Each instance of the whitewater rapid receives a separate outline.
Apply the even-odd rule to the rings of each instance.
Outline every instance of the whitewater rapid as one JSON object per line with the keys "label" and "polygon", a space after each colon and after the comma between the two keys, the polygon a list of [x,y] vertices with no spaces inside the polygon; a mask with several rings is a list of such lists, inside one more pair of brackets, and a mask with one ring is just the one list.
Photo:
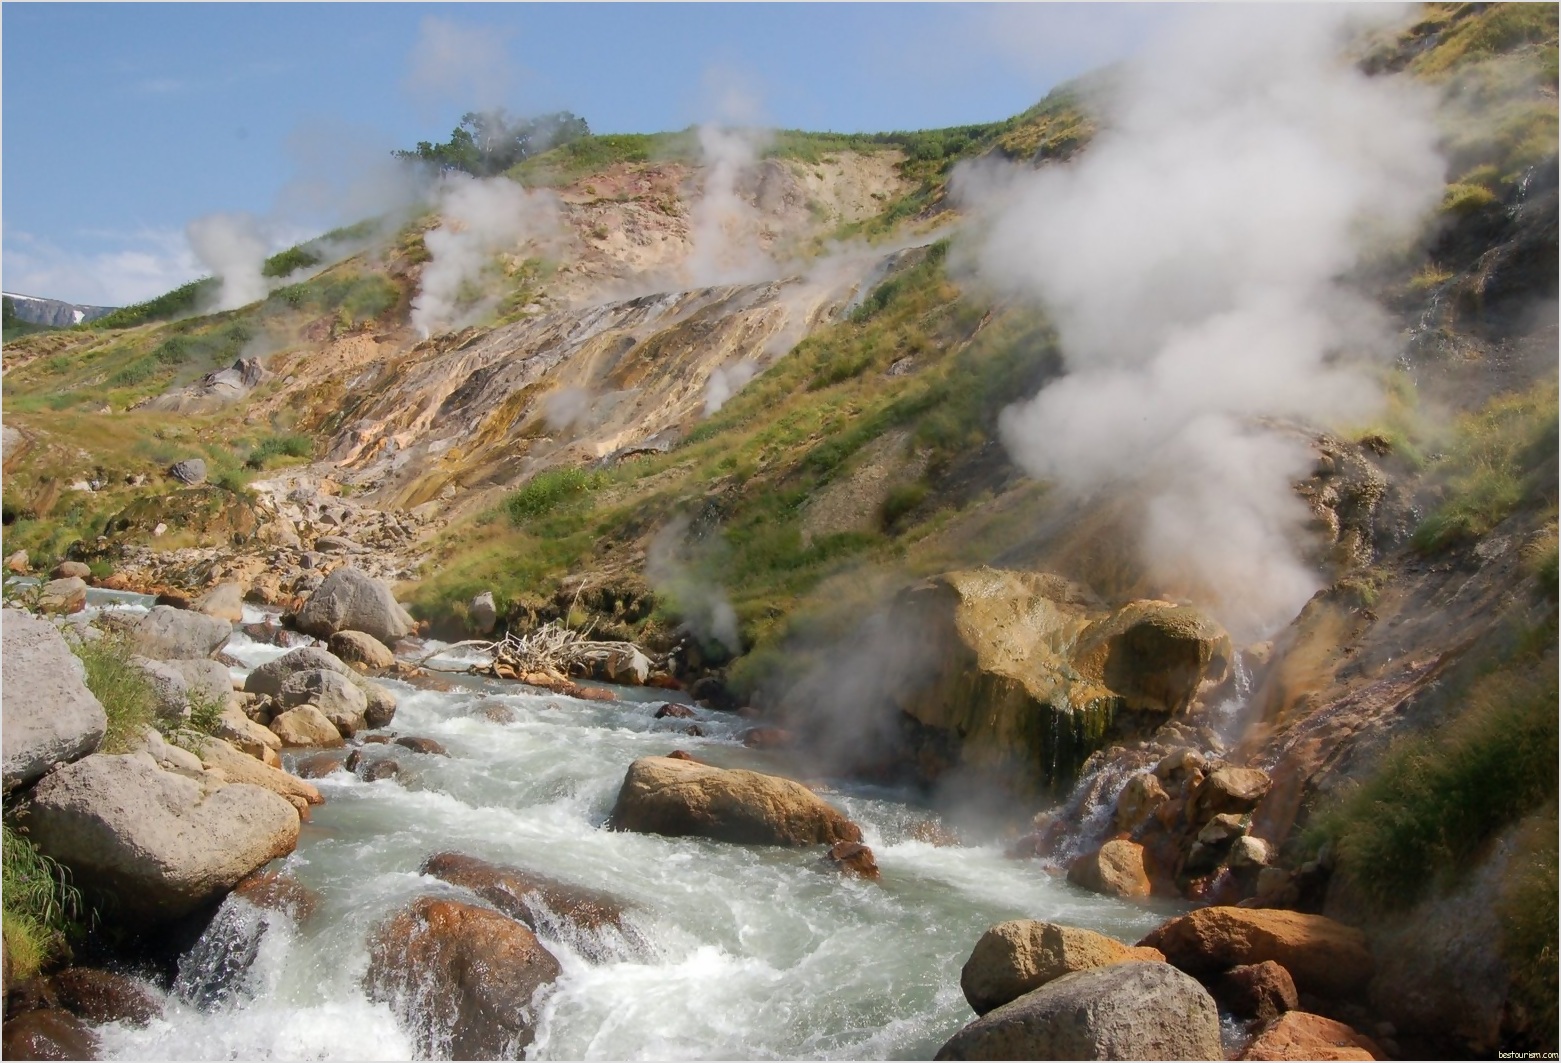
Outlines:
{"label": "whitewater rapid", "polygon": [[[982,931],[1005,918],[1031,917],[1092,929],[1132,943],[1159,923],[1167,911],[1082,892],[1029,861],[1006,859],[1000,844],[935,847],[910,836],[931,815],[897,792],[841,785],[820,791],[861,826],[883,873],[877,884],[843,876],[820,864],[821,853],[613,832],[602,828],[630,761],[680,748],[718,765],[779,771],[779,761],[739,744],[745,720],[697,708],[695,721],[653,718],[664,692],[621,690],[618,703],[585,702],[502,683],[464,679],[458,689],[440,694],[389,681],[401,704],[389,731],[437,739],[449,758],[396,750],[399,778],[367,783],[341,771],[314,781],[324,795],[291,856],[273,866],[318,893],[320,908],[303,926],[230,899],[225,916],[267,923],[255,961],[225,995],[198,991],[228,946],[210,933],[184,959],[163,1018],[140,1030],[113,1024],[100,1029],[104,1059],[411,1059],[414,1047],[386,1006],[369,1003],[361,988],[371,927],[414,897],[431,893],[472,901],[471,895],[417,871],[428,855],[449,849],[612,894],[629,908],[630,938],[538,934],[562,965],[562,976],[533,1003],[540,1020],[528,1059],[926,1058],[973,1016],[958,987],[960,968]],[[226,650],[249,669],[284,652],[236,634]],[[514,723],[492,722],[478,707],[495,699],[514,711]],[[692,721],[706,736],[682,733]]]}

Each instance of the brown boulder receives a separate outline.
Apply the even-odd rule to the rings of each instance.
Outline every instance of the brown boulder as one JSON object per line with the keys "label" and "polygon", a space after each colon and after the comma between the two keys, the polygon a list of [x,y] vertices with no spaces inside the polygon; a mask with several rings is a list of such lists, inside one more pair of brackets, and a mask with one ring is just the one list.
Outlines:
{"label": "brown boulder", "polygon": [[1109,841],[1093,852],[1081,855],[1069,866],[1068,881],[1093,892],[1110,896],[1129,897],[1148,897],[1151,892],[1151,886],[1145,867],[1143,846],[1130,841],[1119,839]]}
{"label": "brown boulder", "polygon": [[802,846],[861,840],[860,828],[801,784],[789,779],[743,770],[727,770],[695,762],[663,757],[643,757],[631,763],[608,823],[612,829],[674,836],[696,836],[737,843]]}
{"label": "brown boulder", "polygon": [[359,666],[365,671],[376,672],[388,669],[395,664],[394,654],[384,644],[367,633],[349,630],[343,630],[332,634],[327,642],[329,651],[348,664]]}
{"label": "brown boulder", "polygon": [[785,729],[774,727],[764,726],[751,729],[743,735],[743,745],[749,748],[760,749],[771,749],[787,747],[793,744],[793,736],[791,732]]}
{"label": "brown boulder", "polygon": [[1253,909],[1221,906],[1200,909],[1169,921],[1147,936],[1140,944],[1160,949],[1172,964],[1199,977],[1211,977],[1234,967],[1272,960],[1286,968],[1299,990],[1328,998],[1350,998],[1363,993],[1372,978],[1373,961],[1362,932],[1322,916],[1275,909]]}
{"label": "brown boulder", "polygon": [[1157,777],[1152,772],[1142,772],[1130,778],[1118,795],[1115,806],[1114,821],[1117,830],[1129,832],[1135,831],[1153,818],[1170,798]]}
{"label": "brown boulder", "polygon": [[1013,920],[995,925],[984,933],[961,970],[961,989],[978,1016],[1019,998],[1057,978],[1073,972],[1128,961],[1163,962],[1164,957],[1155,949],[1129,946],[1095,932],[1032,920]]}
{"label": "brown boulder", "polygon": [[388,1003],[425,1058],[482,1059],[518,1059],[534,1037],[534,1017],[529,1005],[538,989],[552,982],[561,972],[558,962],[523,924],[491,910],[431,897],[421,897],[380,924],[372,935],[365,987],[371,1001]]}
{"label": "brown boulder", "polygon": [[1259,964],[1236,966],[1213,983],[1213,992],[1217,1000],[1238,1017],[1266,1023],[1299,1006],[1297,992],[1293,979],[1283,966],[1270,959]]}
{"label": "brown boulder", "polygon": [[163,1009],[157,999],[140,983],[130,978],[104,970],[84,967],[69,967],[55,974],[51,979],[55,995],[62,1006],[80,1018],[97,1025],[116,1021],[141,1028],[162,1015]]}
{"label": "brown boulder", "polygon": [[11,1017],[4,1023],[1,1056],[7,1060],[88,1060],[98,1058],[98,1039],[86,1024],[67,1011],[52,1008],[28,1011]]}
{"label": "brown boulder", "polygon": [[282,741],[285,746],[300,747],[332,747],[344,745],[344,740],[337,726],[314,706],[305,704],[279,714],[271,720],[269,727]]}
{"label": "brown boulder", "polygon": [[513,707],[503,702],[495,700],[489,700],[479,704],[474,711],[476,715],[493,723],[505,725],[517,723],[519,719],[519,715]]}
{"label": "brown boulder", "polygon": [[1080,635],[1075,658],[1081,671],[1101,676],[1106,685],[1123,697],[1126,709],[1176,714],[1187,710],[1203,683],[1219,683],[1229,675],[1232,656],[1231,640],[1219,625],[1191,608],[1160,601],[1142,600],[1132,602],[1092,625]]}
{"label": "brown boulder", "polygon": [[671,717],[676,718],[694,718],[696,714],[692,709],[684,705],[669,702],[660,706],[655,713],[655,718],[659,719]]}
{"label": "brown boulder", "polygon": [[1383,1058],[1382,1051],[1373,1041],[1344,1024],[1321,1016],[1298,1011],[1288,1011],[1264,1028],[1241,1055],[1241,1060],[1374,1060]]}
{"label": "brown boulder", "polygon": [[547,928],[549,923],[563,923],[580,929],[595,930],[607,925],[623,930],[623,904],[608,894],[561,882],[515,867],[493,864],[462,854],[446,852],[431,856],[423,865],[421,872],[470,890],[505,914],[535,930]]}
{"label": "brown boulder", "polygon": [[253,873],[234,886],[233,893],[256,907],[285,914],[300,924],[308,922],[319,906],[319,894],[287,875],[261,870]]}
{"label": "brown boulder", "polygon": [[442,744],[430,738],[411,736],[396,738],[395,744],[402,747],[418,753],[448,757],[449,753]]}
{"label": "brown boulder", "polygon": [[67,577],[48,581],[42,588],[36,601],[36,610],[45,613],[74,614],[86,608],[87,583],[79,577]]}
{"label": "brown boulder", "polygon": [[324,752],[299,758],[294,765],[294,773],[301,778],[308,779],[324,777],[342,768],[344,759],[340,753]]}
{"label": "brown boulder", "polygon": [[1270,787],[1271,781],[1268,774],[1258,769],[1223,766],[1210,773],[1192,789],[1187,806],[1187,817],[1190,824],[1200,826],[1219,814],[1232,813],[1243,815],[1252,811]]}
{"label": "brown boulder", "polygon": [[872,849],[860,843],[843,841],[835,843],[823,857],[824,862],[844,874],[871,880],[879,880],[880,874]]}
{"label": "brown boulder", "polygon": [[57,579],[78,578],[84,580],[91,579],[91,572],[89,566],[81,562],[68,560],[58,563],[51,573],[51,579]]}

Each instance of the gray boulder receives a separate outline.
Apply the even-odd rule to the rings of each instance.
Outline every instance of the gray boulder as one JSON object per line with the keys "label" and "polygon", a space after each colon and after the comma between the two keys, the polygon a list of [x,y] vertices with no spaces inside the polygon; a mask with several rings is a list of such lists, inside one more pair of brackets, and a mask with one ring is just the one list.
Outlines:
{"label": "gray boulder", "polygon": [[339,659],[324,649],[314,646],[297,648],[252,670],[246,678],[244,688],[246,692],[263,695],[278,696],[285,679],[298,672],[321,670],[329,671],[346,676],[351,674],[351,669]]}
{"label": "gray boulder", "polygon": [[495,629],[497,622],[497,609],[492,591],[485,591],[473,597],[468,606],[468,615],[473,629],[477,635],[488,635]]}
{"label": "gray boulder", "polygon": [[200,613],[234,623],[242,621],[243,597],[243,588],[239,583],[230,581],[217,584],[194,601],[193,608]]}
{"label": "gray boulder", "polygon": [[5,609],[0,620],[0,684],[5,692],[0,707],[0,749],[3,753],[3,788],[7,791],[38,779],[58,762],[75,760],[93,753],[102,741],[108,722],[104,708],[84,683],[84,668],[54,625],[16,609]]}
{"label": "gray boulder", "polygon": [[415,625],[412,619],[395,600],[388,585],[355,568],[343,567],[332,571],[313,593],[297,615],[296,626],[300,631],[324,639],[341,630],[363,631],[387,646],[410,633]]}
{"label": "gray boulder", "polygon": [[168,470],[171,476],[188,485],[194,486],[204,482],[207,474],[207,467],[203,459],[197,458],[183,460],[172,465]]}
{"label": "gray boulder", "polygon": [[136,649],[144,656],[159,660],[184,660],[209,658],[225,645],[232,633],[232,623],[196,612],[164,605],[154,607],[132,628],[132,638]]}
{"label": "gray boulder", "polygon": [[383,686],[372,682],[360,681],[359,688],[365,693],[367,700],[365,718],[368,728],[379,728],[387,726],[393,719],[398,706],[398,700],[392,692]]}
{"label": "gray boulder", "polygon": [[1197,981],[1166,963],[1126,962],[1066,974],[968,1024],[937,1052],[937,1060],[1223,1060],[1217,1004]]}
{"label": "gray boulder", "polygon": [[312,670],[295,673],[284,680],[277,697],[284,709],[313,704],[340,731],[343,737],[350,737],[364,726],[367,707],[367,696],[347,677],[329,670]]}
{"label": "gray boulder", "polygon": [[269,790],[243,783],[210,788],[199,781],[161,770],[147,753],[123,755],[93,755],[50,773],[34,790],[29,823],[31,836],[42,852],[68,866],[77,885],[94,896],[112,898],[126,914],[154,922],[177,918],[224,894],[242,878],[270,860],[290,853],[296,845],[301,820],[290,802]]}
{"label": "gray boulder", "polygon": [[378,640],[363,632],[344,630],[332,635],[327,643],[330,651],[346,663],[359,665],[367,671],[376,672],[392,667],[396,661],[392,651]]}
{"label": "gray boulder", "polygon": [[157,703],[158,716],[169,721],[188,717],[193,701],[199,701],[225,706],[232,695],[232,681],[228,669],[217,661],[208,659],[160,661],[138,656],[131,660],[150,681]]}

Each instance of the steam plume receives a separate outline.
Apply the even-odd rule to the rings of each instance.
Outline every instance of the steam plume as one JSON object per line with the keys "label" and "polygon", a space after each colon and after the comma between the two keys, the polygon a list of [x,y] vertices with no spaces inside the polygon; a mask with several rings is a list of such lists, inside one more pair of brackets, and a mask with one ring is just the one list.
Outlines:
{"label": "steam plume", "polygon": [[734,655],[742,652],[735,611],[720,584],[713,579],[702,577],[683,556],[691,522],[685,517],[678,517],[667,524],[655,537],[647,553],[646,574],[656,591],[667,598],[674,609],[701,640],[717,642]]}
{"label": "steam plume", "polygon": [[264,298],[270,289],[261,269],[268,255],[268,243],[258,219],[247,213],[217,213],[196,218],[187,225],[186,235],[191,248],[204,267],[220,280],[217,311],[235,309]]}
{"label": "steam plume", "polygon": [[425,234],[424,243],[432,258],[422,273],[420,290],[412,305],[411,322],[426,337],[457,322],[466,302],[463,289],[477,281],[496,253],[527,240],[551,236],[558,227],[557,199],[548,191],[526,189],[505,177],[478,179],[454,172],[442,178],[435,195],[442,224]]}
{"label": "steam plume", "polygon": [[1259,418],[1291,418],[1324,425],[1363,416],[1377,399],[1364,361],[1393,351],[1386,318],[1342,282],[1370,248],[1411,238],[1442,190],[1430,93],[1401,79],[1367,78],[1340,57],[1344,36],[1360,9],[1228,6],[1196,12],[1131,69],[1107,107],[1106,128],[1076,163],[1002,178],[974,170],[959,175],[963,193],[994,202],[978,262],[989,281],[1043,301],[1055,323],[1070,374],[1003,413],[1000,433],[1017,464],[1080,495],[1116,481],[1146,485],[1142,559],[1163,593],[1183,594],[1210,606],[1236,633],[1253,636],[1289,619],[1319,583],[1297,547],[1307,514],[1289,486],[1309,471],[1306,449],[1260,428]]}

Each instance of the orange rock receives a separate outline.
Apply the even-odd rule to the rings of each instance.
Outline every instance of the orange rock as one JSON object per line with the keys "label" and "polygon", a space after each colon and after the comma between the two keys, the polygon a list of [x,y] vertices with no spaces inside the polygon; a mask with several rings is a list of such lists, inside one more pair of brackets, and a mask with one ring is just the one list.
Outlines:
{"label": "orange rock", "polygon": [[1370,1039],[1344,1024],[1318,1015],[1290,1010],[1266,1026],[1247,1048],[1240,1058],[1246,1060],[1374,1060],[1383,1058],[1381,1049]]}
{"label": "orange rock", "polygon": [[1151,885],[1145,868],[1143,847],[1130,841],[1117,839],[1106,843],[1094,852],[1085,854],[1074,861],[1068,872],[1069,881],[1091,891],[1107,895],[1126,897],[1148,897],[1151,892]]}
{"label": "orange rock", "polygon": [[1167,922],[1139,943],[1160,949],[1172,964],[1198,977],[1213,976],[1233,967],[1273,960],[1289,971],[1299,989],[1322,997],[1341,998],[1363,993],[1371,979],[1374,964],[1362,932],[1322,916],[1275,909],[1253,909],[1219,906],[1200,909]]}

